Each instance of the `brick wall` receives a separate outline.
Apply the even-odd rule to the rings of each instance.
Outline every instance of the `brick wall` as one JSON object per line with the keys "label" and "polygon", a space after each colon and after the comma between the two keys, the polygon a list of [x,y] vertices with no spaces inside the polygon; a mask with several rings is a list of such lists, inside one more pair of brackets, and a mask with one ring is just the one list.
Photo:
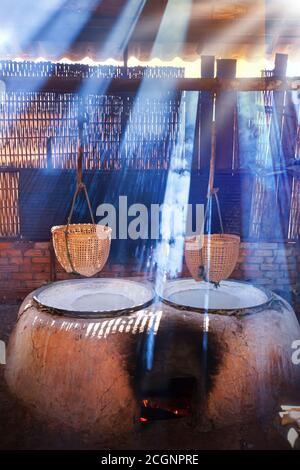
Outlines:
{"label": "brick wall", "polygon": [[[66,273],[56,260],[49,242],[11,241],[0,242],[0,301],[10,300],[21,300],[27,294],[33,290],[51,281],[70,279],[81,277]],[[134,263],[125,265],[115,264],[108,263],[98,276],[112,277],[125,276],[142,276],[147,274],[140,272]]]}
{"label": "brick wall", "polygon": [[[7,241],[9,242],[0,242],[0,301],[22,299],[27,293],[48,282],[73,278],[77,276],[66,274],[56,261],[49,242]],[[300,263],[299,248],[295,242],[287,243],[242,243],[238,263],[232,277],[238,279],[248,280],[274,290],[283,290],[294,289],[300,283]],[[135,276],[148,275],[144,272],[140,272],[140,269],[134,261],[125,265],[108,263],[99,275],[116,277],[121,276]],[[189,275],[185,266],[182,271],[184,276]]]}
{"label": "brick wall", "polygon": [[295,287],[299,283],[300,269],[300,254],[298,245],[294,242],[286,243],[245,243],[241,243],[240,256],[236,268],[232,276],[239,279],[245,279],[250,280],[271,289],[285,289],[285,286]]}

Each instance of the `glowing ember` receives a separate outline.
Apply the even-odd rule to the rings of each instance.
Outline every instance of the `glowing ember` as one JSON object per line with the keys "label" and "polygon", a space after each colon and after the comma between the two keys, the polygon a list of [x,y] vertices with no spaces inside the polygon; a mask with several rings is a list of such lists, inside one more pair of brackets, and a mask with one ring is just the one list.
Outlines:
{"label": "glowing ember", "polygon": [[166,398],[156,398],[154,399],[146,399],[142,400],[142,406],[141,415],[142,415],[139,419],[140,422],[146,422],[156,420],[171,419],[185,417],[190,414],[190,407],[187,403],[183,403],[182,400]]}

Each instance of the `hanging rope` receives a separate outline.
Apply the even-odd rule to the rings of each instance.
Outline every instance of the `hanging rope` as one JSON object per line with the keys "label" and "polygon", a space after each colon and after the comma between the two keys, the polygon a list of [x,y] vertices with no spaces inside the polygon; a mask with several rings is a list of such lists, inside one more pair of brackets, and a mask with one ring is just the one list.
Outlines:
{"label": "hanging rope", "polygon": [[[56,257],[63,268],[69,273],[78,274],[89,277],[94,275],[103,269],[109,255],[111,239],[112,228],[103,225],[95,224],[91,205],[87,190],[82,178],[83,144],[83,135],[84,125],[88,120],[86,113],[81,113],[78,117],[79,137],[77,157],[77,168],[76,189],[72,199],[71,206],[66,225],[52,227],[51,230]],[[82,191],[87,203],[92,223],[72,223],[72,219],[76,202],[78,197]]]}
{"label": "hanging rope", "polygon": [[[217,193],[219,190],[219,188],[214,188],[215,167],[216,157],[216,123],[215,118],[216,96],[215,92],[213,100],[213,106],[214,110],[213,113],[213,118],[211,136],[211,154],[209,174],[209,178],[207,194],[207,204],[205,214],[205,218],[204,222],[206,222],[208,214],[208,207],[212,212],[212,198],[214,195],[216,202],[217,208],[221,230],[221,233],[224,234],[224,229],[220,205]],[[211,233],[208,234],[211,235]]]}
{"label": "hanging rope", "polygon": [[66,247],[68,259],[73,273],[75,274],[79,274],[75,269],[73,264],[69,246],[68,236],[69,234],[69,227],[72,218],[77,197],[81,191],[83,191],[86,199],[91,219],[93,225],[95,222],[90,201],[86,187],[82,179],[82,172],[83,150],[83,133],[84,125],[88,122],[88,118],[87,113],[83,113],[81,112],[78,117],[79,137],[79,144],[77,156],[77,180],[76,189],[72,201],[70,212],[67,220],[67,224],[65,232]]}
{"label": "hanging rope", "polygon": [[[203,247],[197,250],[199,263],[197,277],[211,283],[218,287],[220,280],[228,277],[234,268],[238,256],[239,242],[239,236],[225,234],[219,198],[218,195],[219,188],[214,187],[215,166],[216,158],[216,126],[215,115],[216,93],[214,96],[214,116],[212,125],[211,144],[211,154],[207,195],[207,203],[204,218],[204,228],[209,218],[208,230],[208,234],[204,236],[205,239]],[[213,200],[215,198],[220,226],[221,235],[211,234],[211,217],[213,206]],[[195,262],[187,253],[186,257],[192,269]]]}
{"label": "hanging rope", "polygon": [[[215,114],[216,98],[216,94],[214,94],[213,101],[213,118],[211,134],[211,154],[208,185],[207,194],[207,201],[204,218],[204,228],[205,226],[209,215],[210,217],[210,222],[209,226],[208,235],[211,236],[211,216],[213,204],[213,197],[215,198],[219,220],[221,232],[222,235],[224,235],[224,229],[219,199],[217,194],[220,188],[214,188],[215,165],[216,159],[216,127]],[[209,282],[209,274],[206,272],[202,249],[200,255],[201,262],[199,268],[199,276],[204,278],[204,280]]]}

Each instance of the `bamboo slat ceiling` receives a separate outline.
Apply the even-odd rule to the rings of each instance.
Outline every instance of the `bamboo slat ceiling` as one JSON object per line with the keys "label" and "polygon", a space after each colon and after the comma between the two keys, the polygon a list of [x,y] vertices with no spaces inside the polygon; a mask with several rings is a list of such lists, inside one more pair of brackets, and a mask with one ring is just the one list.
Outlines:
{"label": "bamboo slat ceiling", "polygon": [[[46,0],[42,2],[31,0],[2,0],[0,22],[0,58],[31,57],[41,57],[56,60],[66,56],[76,61],[88,56],[96,60],[104,60],[111,56],[118,60],[122,59],[122,48],[118,43],[118,34],[113,34],[121,17],[128,19],[128,24],[134,25],[129,29],[128,40],[129,55],[147,61],[153,53],[153,45],[160,29],[164,28],[155,47],[155,55],[165,60],[169,60],[179,55],[186,60],[195,60],[201,54],[211,54],[224,57],[251,57],[265,52],[265,44],[269,53],[278,52],[295,53],[300,44],[300,10],[297,0],[247,0],[241,1],[227,0],[131,0],[133,4],[142,6],[138,19],[135,13],[137,9],[128,9],[130,0]],[[178,37],[177,21],[162,26],[166,17],[172,13],[175,19],[184,16],[191,5],[187,30],[183,42]]]}

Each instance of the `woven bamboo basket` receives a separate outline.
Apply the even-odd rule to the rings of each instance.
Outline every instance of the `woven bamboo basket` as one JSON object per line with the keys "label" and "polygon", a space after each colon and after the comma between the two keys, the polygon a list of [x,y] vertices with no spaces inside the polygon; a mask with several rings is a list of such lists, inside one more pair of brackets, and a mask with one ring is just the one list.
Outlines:
{"label": "woven bamboo basket", "polygon": [[54,249],[57,258],[62,267],[69,273],[77,273],[89,277],[94,275],[98,272],[102,270],[107,260],[110,251],[111,237],[111,228],[97,224],[70,224],[68,225],[55,226],[51,228]]}
{"label": "woven bamboo basket", "polygon": [[240,237],[236,235],[226,234],[213,234],[211,235],[204,235],[203,238],[195,236],[186,238],[185,243],[185,258],[188,269],[192,277],[197,281],[205,280],[211,282],[218,283],[222,280],[227,279],[233,271],[237,262],[239,254]]}

